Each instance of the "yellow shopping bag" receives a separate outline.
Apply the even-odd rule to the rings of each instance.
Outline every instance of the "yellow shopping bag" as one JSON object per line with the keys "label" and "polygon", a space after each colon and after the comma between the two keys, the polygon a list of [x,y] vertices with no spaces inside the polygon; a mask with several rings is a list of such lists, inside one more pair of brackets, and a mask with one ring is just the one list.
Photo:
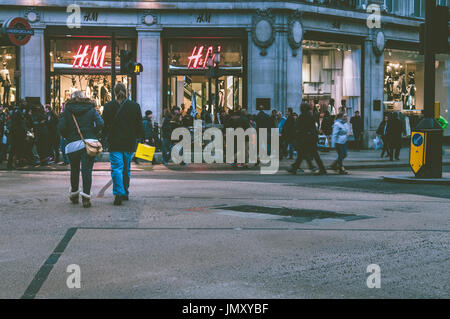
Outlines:
{"label": "yellow shopping bag", "polygon": [[140,143],[138,143],[138,146],[136,152],[135,157],[138,158],[149,161],[152,161],[154,156],[155,150],[156,149],[155,147]]}

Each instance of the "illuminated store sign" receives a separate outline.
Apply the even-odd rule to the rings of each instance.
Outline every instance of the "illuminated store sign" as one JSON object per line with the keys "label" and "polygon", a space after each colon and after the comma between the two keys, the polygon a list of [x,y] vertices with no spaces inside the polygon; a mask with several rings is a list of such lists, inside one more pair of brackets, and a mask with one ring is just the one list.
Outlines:
{"label": "illuminated store sign", "polygon": [[[206,54],[204,54],[205,50],[205,46],[198,46],[200,47],[195,46],[191,54],[188,58],[189,62],[188,63],[188,69],[201,69],[199,68],[205,69],[207,66],[207,61],[209,56],[212,55],[212,56],[213,62],[215,57],[214,51],[214,47],[213,46],[209,46],[206,51]],[[218,52],[222,51],[221,50],[221,46],[218,46]]]}
{"label": "illuminated store sign", "polygon": [[107,46],[103,45],[101,48],[97,45],[93,47],[92,52],[90,52],[90,45],[80,45],[76,55],[72,57],[74,58],[72,68],[97,68],[102,69],[104,65],[105,57]]}

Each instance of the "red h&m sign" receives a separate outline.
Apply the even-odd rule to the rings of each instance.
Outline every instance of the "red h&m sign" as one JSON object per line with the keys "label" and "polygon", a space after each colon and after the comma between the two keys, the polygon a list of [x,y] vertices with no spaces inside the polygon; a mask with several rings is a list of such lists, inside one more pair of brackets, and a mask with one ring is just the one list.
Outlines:
{"label": "red h&m sign", "polygon": [[107,46],[103,45],[101,48],[97,45],[93,47],[92,52],[89,51],[91,45],[80,45],[76,55],[72,57],[74,58],[73,64],[73,68],[103,68]]}
{"label": "red h&m sign", "polygon": [[[209,56],[212,55],[213,62],[215,57],[213,46],[208,47],[206,51],[206,54],[204,56],[204,52],[205,46],[198,46],[200,47],[195,46],[192,52],[191,56],[188,57],[189,62],[188,63],[188,69],[197,69],[201,68],[205,69],[207,66],[207,61]],[[218,52],[222,51],[221,50],[221,46],[218,46]]]}

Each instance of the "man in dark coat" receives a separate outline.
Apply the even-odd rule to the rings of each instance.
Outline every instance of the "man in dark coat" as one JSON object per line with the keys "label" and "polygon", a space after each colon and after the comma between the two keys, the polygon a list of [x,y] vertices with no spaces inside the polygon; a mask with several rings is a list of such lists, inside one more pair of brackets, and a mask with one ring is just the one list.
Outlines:
{"label": "man in dark coat", "polygon": [[152,120],[152,111],[148,109],[145,113],[145,116],[143,120],[144,140],[145,144],[152,145],[154,146],[156,143],[155,136],[155,132]]}
{"label": "man in dark coat", "polygon": [[350,119],[350,122],[352,126],[353,135],[355,140],[355,147],[357,150],[361,150],[363,131],[363,121],[360,115],[359,111],[356,111],[354,116]]}
{"label": "man in dark coat", "polygon": [[[288,171],[295,175],[303,160],[307,160],[312,157],[316,162],[319,167],[319,172],[317,172],[317,175],[323,175],[327,173],[324,165],[317,150],[318,133],[312,109],[310,105],[304,102],[301,106],[301,114],[298,119],[296,124],[297,126],[297,149],[298,153],[296,162],[294,163]],[[311,169],[312,164],[308,163]]]}
{"label": "man in dark coat", "polygon": [[[271,129],[277,127],[276,124],[271,116],[270,116],[261,109],[259,113],[257,114],[255,119],[257,127],[259,133],[259,129],[266,128],[267,130],[267,155],[270,155],[271,151]],[[258,137],[259,139],[259,135],[258,133]],[[258,142],[258,146],[259,148],[259,144]]]}
{"label": "man in dark coat", "polygon": [[26,136],[26,132],[25,113],[25,109],[23,104],[21,107],[16,107],[13,111],[11,117],[10,135],[9,135],[8,139],[10,146],[10,150],[7,165],[7,169],[12,169],[13,167],[14,157],[19,160],[18,166],[22,166],[25,164],[24,161],[25,152],[24,148]]}
{"label": "man in dark coat", "polygon": [[399,160],[400,151],[401,147],[403,129],[403,125],[401,121],[398,117],[398,113],[392,113],[387,123],[386,134],[389,145],[390,159],[392,162],[394,158],[394,149],[395,151],[395,160]]}
{"label": "man in dark coat", "polygon": [[288,108],[288,116],[283,126],[281,134],[284,145],[286,146],[289,159],[293,159],[293,146],[295,143],[296,130],[295,125],[295,121],[293,112],[292,108]]}
{"label": "man in dark coat", "polygon": [[50,105],[47,105],[48,112],[47,113],[48,122],[47,122],[49,134],[50,153],[53,154],[53,158],[56,163],[60,162],[59,161],[60,136],[57,126],[58,126],[58,117],[55,112]]}
{"label": "man in dark coat", "polygon": [[376,132],[376,134],[380,136],[383,142],[383,147],[381,155],[381,158],[383,158],[385,153],[387,153],[386,157],[390,157],[389,143],[387,137],[386,132],[387,134],[388,115],[384,115],[384,119],[383,120],[380,124]]}
{"label": "man in dark coat", "polygon": [[44,166],[48,164],[50,155],[50,146],[48,125],[48,121],[47,116],[44,110],[42,105],[37,104],[33,106],[31,115],[33,127],[35,133],[37,150],[39,157],[41,166]]}
{"label": "man in dark coat", "polygon": [[114,90],[116,100],[107,103],[104,107],[103,118],[105,125],[105,129],[104,133],[108,141],[110,154],[111,170],[111,174],[113,182],[113,193],[115,196],[114,205],[121,205],[123,200],[128,200],[129,193],[131,161],[136,150],[136,140],[144,136],[142,124],[142,115],[140,105],[127,98],[127,93],[125,85],[120,82],[115,85]]}

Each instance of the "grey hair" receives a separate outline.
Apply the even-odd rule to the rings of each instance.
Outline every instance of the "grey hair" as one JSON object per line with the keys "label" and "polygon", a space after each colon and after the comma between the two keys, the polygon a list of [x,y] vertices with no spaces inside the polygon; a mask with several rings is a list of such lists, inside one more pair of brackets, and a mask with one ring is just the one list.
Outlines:
{"label": "grey hair", "polygon": [[71,94],[71,99],[84,99],[85,97],[85,95],[83,91],[79,90],[76,91]]}

